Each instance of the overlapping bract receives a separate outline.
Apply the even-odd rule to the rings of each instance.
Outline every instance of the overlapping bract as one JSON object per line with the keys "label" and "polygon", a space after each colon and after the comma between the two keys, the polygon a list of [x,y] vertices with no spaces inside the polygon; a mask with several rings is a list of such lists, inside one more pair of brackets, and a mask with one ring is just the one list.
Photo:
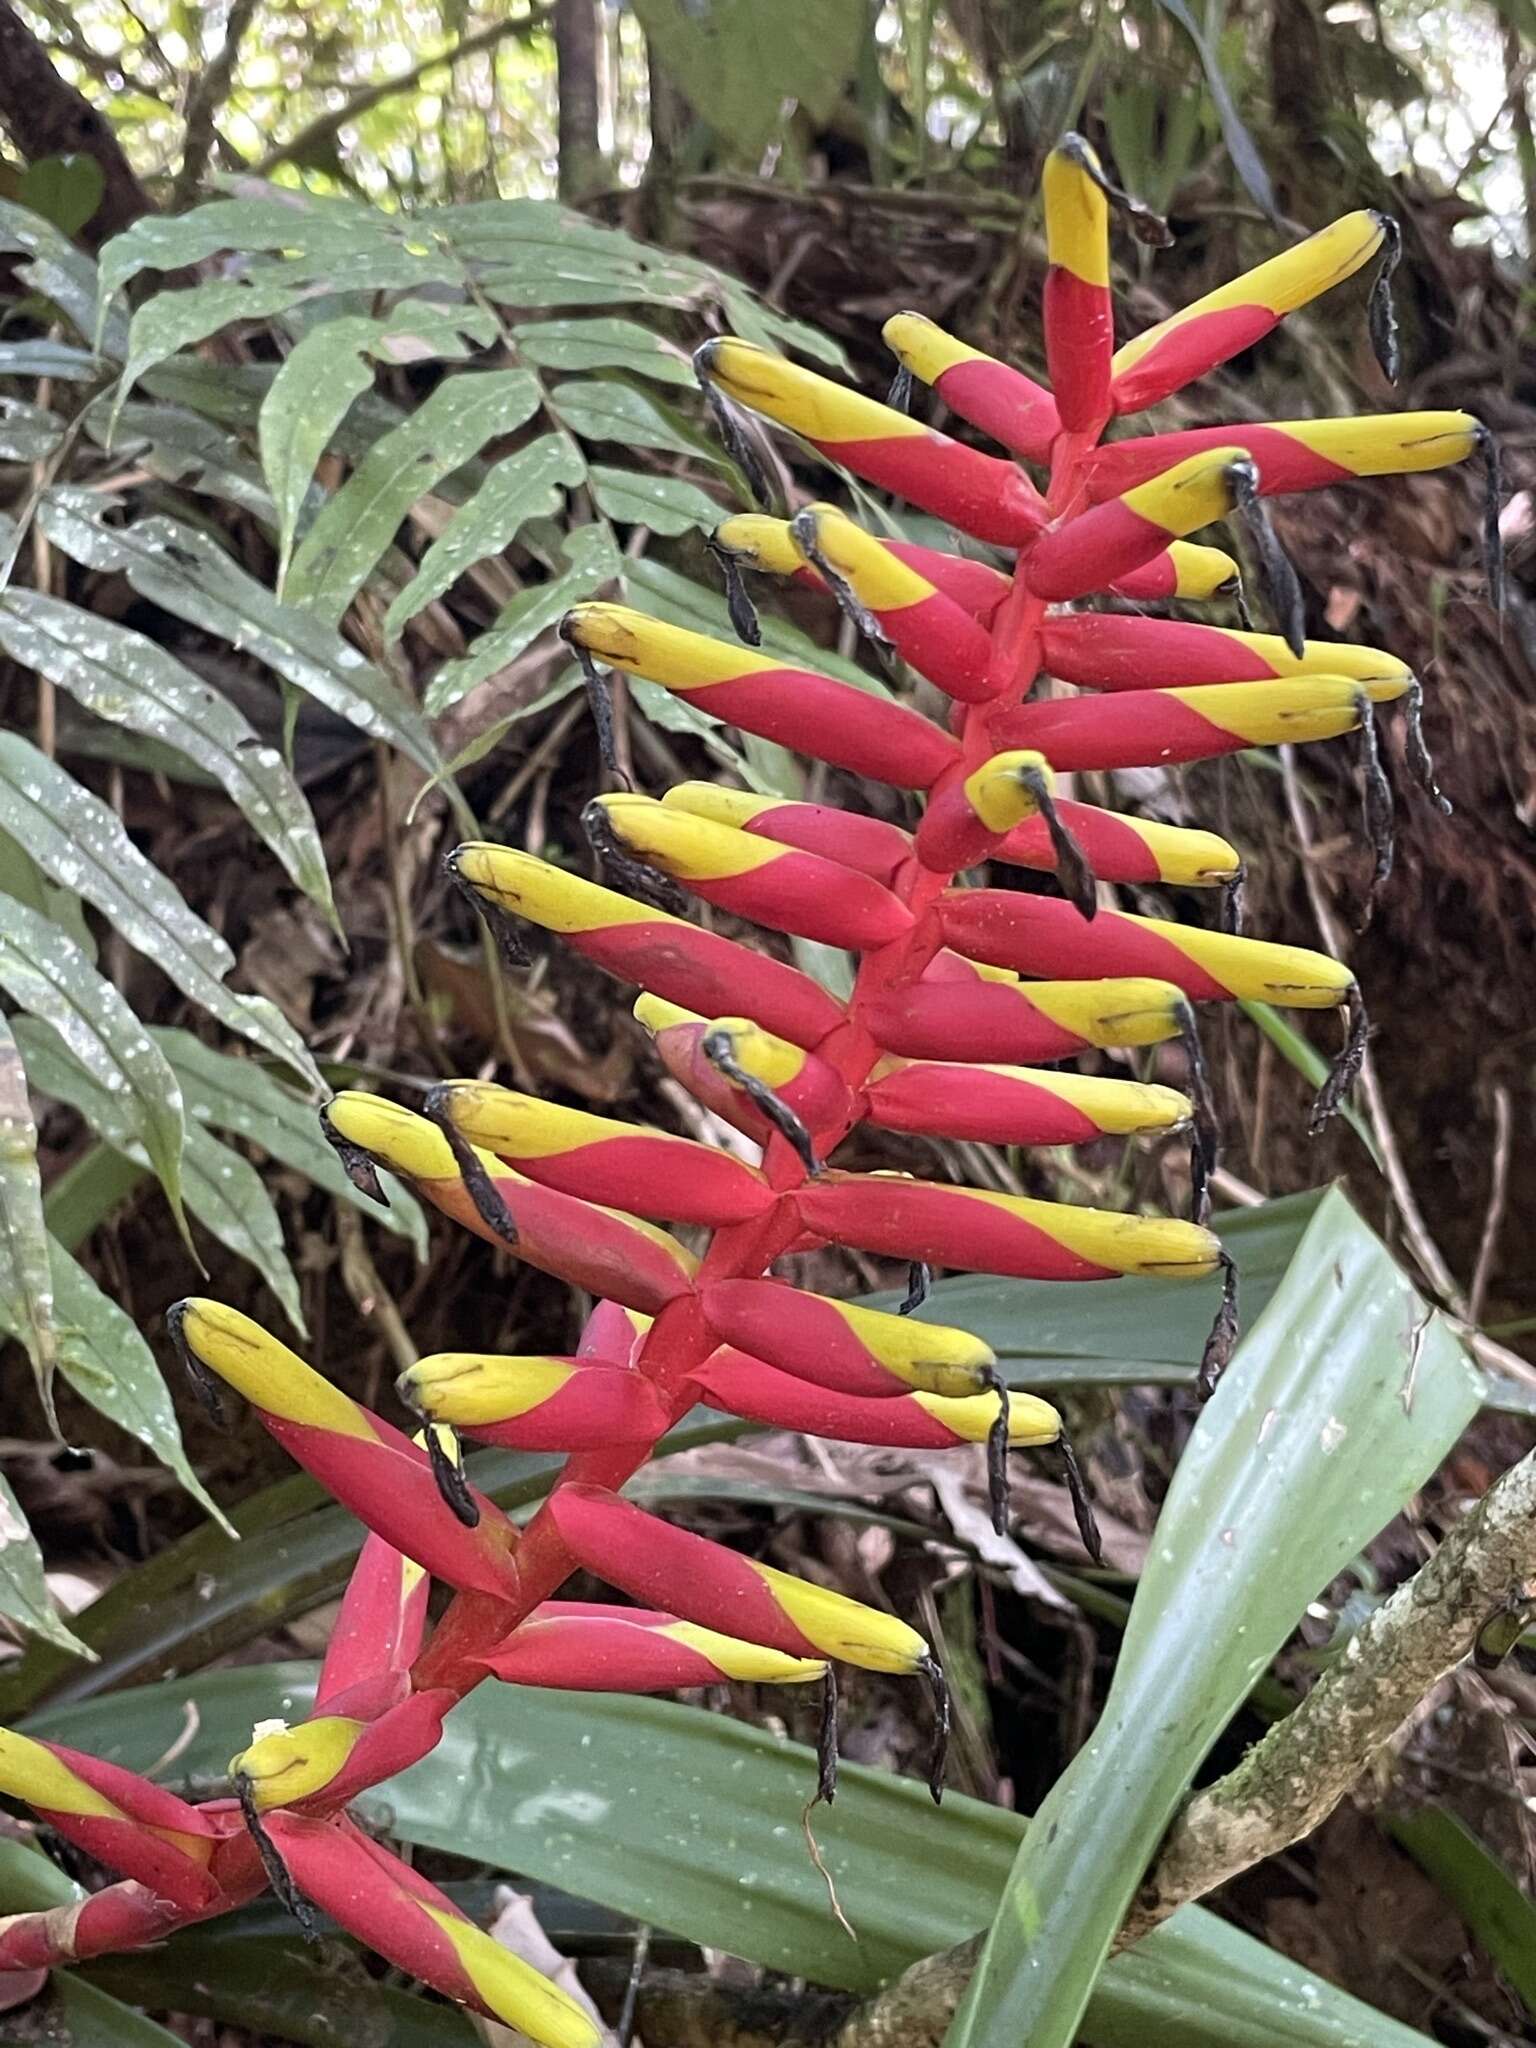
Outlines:
{"label": "overlapping bract", "polygon": [[[346,1396],[245,1316],[209,1301],[182,1304],[175,1329],[198,1376],[237,1388],[279,1442],[371,1530],[339,1618],[310,1720],[262,1727],[232,1767],[238,1797],[194,1807],[132,1774],[58,1747],[0,1733],[0,1787],[125,1880],[68,1911],[0,1922],[0,1971],[144,1945],[274,1886],[303,1915],[310,1899],[403,1970],[551,2048],[584,2048],[598,2032],[583,2008],[494,1943],[348,1818],[347,1801],[428,1753],[454,1703],[481,1681],[637,1692],[730,1681],[825,1684],[830,1661],[935,1678],[927,1643],[904,1621],[672,1527],[622,1497],[622,1486],[692,1403],[835,1440],[933,1451],[986,1443],[994,1503],[1005,1505],[1008,1446],[1066,1445],[1051,1404],[1002,1387],[990,1349],[965,1330],[850,1306],[772,1277],[782,1255],[831,1244],[906,1261],[920,1280],[929,1265],[1081,1282],[1131,1273],[1199,1280],[1224,1265],[1203,1217],[1214,1141],[1192,1006],[1242,998],[1349,1013],[1349,1042],[1319,1108],[1335,1107],[1360,1055],[1364,1017],[1349,968],[1318,953],[1117,908],[1104,885],[1165,884],[1235,902],[1244,862],[1220,834],[1111,812],[1069,797],[1063,776],[1202,760],[1254,745],[1361,733],[1372,783],[1378,880],[1387,861],[1373,722],[1377,705],[1418,698],[1414,677],[1389,653],[1304,639],[1298,593],[1262,512],[1268,494],[1453,462],[1485,444],[1478,424],[1455,412],[1217,427],[1098,444],[1109,421],[1151,405],[1263,337],[1288,312],[1397,246],[1390,222],[1356,212],[1114,351],[1108,237],[1113,192],[1086,143],[1068,137],[1046,166],[1046,388],[911,313],[886,325],[900,368],[1008,452],[990,455],[746,342],[707,343],[699,372],[749,469],[738,411],[749,410],[996,551],[988,560],[875,536],[831,505],[725,519],[714,536],[742,646],[602,602],[577,606],[561,626],[602,701],[598,662],[657,684],[734,726],[923,800],[913,822],[695,783],[599,799],[590,827],[620,887],[605,887],[506,846],[463,845],[449,866],[491,924],[532,923],[640,992],[634,1011],[667,1071],[709,1111],[762,1146],[762,1160],[476,1081],[434,1089],[423,1115],[357,1091],[328,1105],[328,1132],[362,1186],[380,1163],[465,1227],[598,1300],[573,1356],[443,1353],[410,1366],[397,1389],[425,1429],[413,1440]],[[1193,1220],[1126,1215],[830,1163],[856,1125],[1014,1146],[1193,1129]],[[866,637],[950,696],[948,722],[761,650],[746,569],[829,590]],[[1281,628],[1275,635],[1062,603],[1211,597],[1236,588],[1234,558],[1189,537],[1230,514],[1249,524]],[[456,1436],[571,1456],[547,1503],[521,1532],[459,1470]],[[847,1002],[781,959],[657,905],[662,885],[729,915],[858,955]],[[1051,1069],[1082,1051],[1151,1046],[1185,1037],[1190,1090]],[[957,884],[982,864],[1055,875],[1061,894]],[[555,1599],[579,1566],[642,1605]],[[1380,279],[1370,325],[1384,362],[1395,346]],[[1235,1331],[1226,1293],[1207,1363],[1213,1376]],[[428,1576],[455,1590],[429,1637]],[[710,1232],[699,1257],[667,1224]]]}

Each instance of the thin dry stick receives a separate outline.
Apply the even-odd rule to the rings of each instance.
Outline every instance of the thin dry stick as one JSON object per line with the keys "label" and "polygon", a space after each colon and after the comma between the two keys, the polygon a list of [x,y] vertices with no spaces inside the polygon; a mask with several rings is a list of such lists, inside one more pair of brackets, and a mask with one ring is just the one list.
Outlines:
{"label": "thin dry stick", "polygon": [[1483,1230],[1469,1295],[1468,1317],[1474,1324],[1481,1319],[1499,1236],[1507,1204],[1512,1130],[1511,1098],[1507,1085],[1499,1084],[1493,1090],[1494,1124],[1495,1128],[1489,1196]]}
{"label": "thin dry stick", "polygon": [[[1407,1239],[1423,1274],[1438,1296],[1460,1316],[1466,1313],[1466,1300],[1429,1230],[1417,1202],[1390,1123],[1371,1052],[1367,1046],[1360,1070],[1359,1086],[1387,1180]],[[1287,806],[1303,857],[1302,870],[1313,915],[1326,946],[1337,959],[1344,956],[1344,937],[1324,894],[1314,859],[1314,842],[1295,767],[1293,748],[1284,745],[1279,751]]]}

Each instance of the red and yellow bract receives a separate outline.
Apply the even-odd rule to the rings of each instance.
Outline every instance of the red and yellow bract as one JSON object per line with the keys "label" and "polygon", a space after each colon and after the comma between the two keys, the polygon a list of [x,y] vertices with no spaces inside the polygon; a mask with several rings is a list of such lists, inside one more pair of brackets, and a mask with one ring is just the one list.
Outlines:
{"label": "red and yellow bract", "polygon": [[[116,1766],[0,1731],[0,1788],[123,1879],[70,1909],[0,1921],[0,1972],[144,1946],[276,1884],[297,1908],[308,1897],[405,1972],[550,2048],[588,2048],[600,2035],[583,2007],[494,1942],[348,1817],[347,1802],[427,1754],[454,1704],[482,1681],[638,1692],[712,1683],[822,1680],[829,1658],[896,1675],[930,1669],[928,1645],[908,1623],[670,1526],[619,1494],[668,1429],[700,1398],[745,1418],[851,1441],[936,1450],[988,1441],[996,1499],[1007,1445],[1057,1441],[1056,1409],[1002,1387],[989,1347],[962,1329],[843,1304],[770,1275],[784,1253],[837,1244],[909,1261],[1075,1282],[1210,1278],[1224,1259],[1204,1220],[1125,1215],[827,1164],[856,1125],[1006,1144],[1058,1145],[1208,1121],[1198,1103],[1166,1086],[1046,1071],[1040,1064],[1091,1049],[1152,1046],[1189,1028],[1192,1003],[1240,999],[1359,1011],[1350,969],[1318,953],[1120,910],[1103,893],[1115,881],[1232,888],[1243,863],[1223,838],[1072,802],[1056,778],[1081,770],[1156,766],[1369,728],[1376,707],[1417,687],[1391,654],[1222,627],[1057,606],[1086,596],[1206,598],[1233,586],[1233,558],[1188,536],[1274,492],[1443,465],[1481,446],[1481,429],[1459,412],[1209,427],[1100,444],[1105,428],[1223,362],[1384,249],[1388,224],[1356,212],[1115,350],[1108,227],[1115,194],[1086,143],[1068,136],[1046,162],[1045,387],[910,313],[885,329],[903,368],[1008,451],[988,454],[743,340],[710,341],[696,359],[717,400],[773,420],[859,476],[1002,551],[990,561],[868,533],[833,505],[725,519],[714,542],[738,587],[743,566],[816,585],[952,700],[947,722],[797,663],[600,602],[578,605],[561,631],[584,658],[653,682],[738,728],[924,799],[913,830],[848,810],[700,784],[600,800],[603,845],[728,913],[858,954],[847,1002],[778,958],[510,847],[462,845],[449,865],[489,915],[532,922],[640,992],[635,1012],[674,1079],[764,1148],[761,1167],[689,1139],[470,1081],[436,1090],[430,1118],[354,1091],[325,1111],[345,1158],[377,1160],[464,1227],[599,1299],[574,1356],[437,1355],[403,1373],[399,1392],[427,1428],[415,1441],[342,1393],[246,1316],[212,1301],[181,1304],[176,1329],[192,1361],[244,1393],[274,1437],[371,1530],[340,1613],[310,1720],[263,1726],[231,1767],[240,1796],[194,1806]],[[458,1472],[455,1429],[492,1442],[571,1454],[546,1502],[521,1532]],[[959,874],[986,864],[1057,872],[1066,897],[958,885]],[[645,1604],[620,1608],[554,1598],[578,1566]],[[455,1595],[429,1636],[428,1576]],[[702,1258],[669,1234],[667,1223],[708,1228]]]}

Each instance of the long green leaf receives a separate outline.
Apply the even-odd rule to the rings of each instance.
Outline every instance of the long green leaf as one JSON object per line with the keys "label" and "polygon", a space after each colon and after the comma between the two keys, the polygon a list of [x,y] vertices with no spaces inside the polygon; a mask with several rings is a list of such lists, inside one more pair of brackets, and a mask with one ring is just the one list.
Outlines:
{"label": "long green leaf", "polygon": [[[280,1221],[259,1175],[245,1158],[213,1138],[202,1122],[193,1120],[188,1127],[182,1170],[187,1209],[221,1244],[257,1269],[301,1335],[305,1329],[297,1280],[287,1258]],[[20,1018],[17,1028],[33,1086],[78,1111],[94,1131],[135,1164],[146,1165],[148,1160],[116,1098],[93,1081],[48,1026]]]}
{"label": "long green leaf", "polygon": [[658,449],[725,466],[726,459],[718,445],[683,423],[677,415],[649,394],[620,381],[595,379],[566,381],[551,391],[549,404],[570,431],[587,441],[612,442],[622,446]]}
{"label": "long green leaf", "polygon": [[0,376],[84,383],[94,382],[106,372],[107,364],[88,350],[46,337],[0,341]]}
{"label": "long green leaf", "polygon": [[278,750],[262,741],[243,714],[155,642],[138,633],[38,591],[16,588],[0,593],[0,646],[21,664],[43,674],[99,717],[151,738],[187,756],[221,785],[295,882],[337,924],[325,857],[310,806]]}
{"label": "long green leaf", "polygon": [[1160,4],[1189,37],[1197,53],[1233,166],[1251,198],[1273,221],[1278,215],[1273,188],[1264,161],[1238,110],[1222,68],[1220,52],[1201,27],[1186,0],[1158,0]]}
{"label": "long green leaf", "polygon": [[45,461],[54,453],[63,437],[64,423],[60,416],[45,409],[14,398],[0,396],[0,461],[31,464]]}
{"label": "long green leaf", "polygon": [[318,1087],[319,1075],[300,1037],[269,1000],[230,992],[223,980],[236,963],[225,941],[189,907],[177,889],[132,843],[116,813],[19,734],[0,734],[0,827],[22,842],[42,870],[98,908],[134,949],[152,961],[168,979],[227,1028],[247,1038]]}
{"label": "long green leaf", "polygon": [[1138,1589],[1108,1698],[1093,1737],[1052,1789],[1017,1860],[980,1964],[949,2036],[951,2048],[1027,2039],[1033,2048],[1069,2048],[1143,1871],[1202,1759],[1313,1597],[1354,1558],[1438,1464],[1481,1402],[1481,1380],[1443,1319],[1431,1313],[1339,1190],[1321,1201],[1288,1273],[1204,1410],[1173,1477]]}
{"label": "long green leaf", "polygon": [[539,382],[525,370],[476,372],[443,380],[404,424],[375,444],[351,479],[326,503],[294,555],[284,587],[285,599],[334,626],[379,560],[413,504],[498,435],[513,431],[533,413],[540,401]]}
{"label": "long green leaf", "polygon": [[185,1132],[182,1099],[173,1071],[117,989],[100,974],[59,928],[12,899],[0,896],[0,985],[20,1008],[54,1028],[84,1070],[121,1108],[122,1116],[144,1148],[185,1236],[181,1171]]}
{"label": "long green leaf", "polygon": [[393,744],[430,774],[441,764],[420,713],[379,669],[341,636],[294,607],[280,602],[199,530],[168,518],[152,517],[119,529],[106,525],[102,501],[90,493],[59,487],[44,496],[38,520],[50,540],[83,566],[123,574],[137,595],[264,663],[286,681],[371,736]]}
{"label": "long green leaf", "polygon": [[609,318],[555,320],[526,324],[517,329],[517,348],[522,358],[538,367],[559,372],[585,372],[615,368],[694,391],[697,382],[687,354],[639,322],[617,317]]}
{"label": "long green leaf", "polygon": [[278,514],[281,588],[291,554],[299,517],[318,465],[353,402],[373,381],[372,358],[403,361],[409,345],[412,358],[466,354],[465,333],[483,342],[494,337],[494,322],[478,307],[445,308],[410,300],[383,319],[358,314],[323,322],[300,339],[280,368],[260,406],[258,429],[262,464]]}
{"label": "long green leaf", "polygon": [[[1018,1814],[951,1794],[937,1811],[920,1782],[844,1764],[836,1804],[813,1817],[819,1849],[857,1939],[844,1935],[829,1910],[827,1887],[808,1856],[798,1819],[817,1774],[812,1750],[724,1716],[654,1700],[495,1687],[483,1687],[457,1707],[433,1756],[372,1794],[364,1807],[400,1837],[558,1885],[636,1919],[815,1982],[869,1993],[920,1957],[968,1937],[989,1918],[1026,1823]],[[1092,2048],[1429,2048],[1424,2037],[1379,2014],[1199,1908],[1187,1909],[1104,1972],[1082,2034]],[[257,1717],[301,1717],[313,1695],[314,1666],[289,1664],[221,1671],[46,1711],[28,1729],[141,1769],[185,1729],[184,1702],[195,1699],[201,1722],[176,1768],[193,1779],[219,1775]]]}
{"label": "long green leaf", "polygon": [[560,547],[566,568],[552,579],[522,591],[504,607],[491,627],[479,636],[468,653],[443,664],[433,676],[423,700],[428,713],[435,716],[459,702],[476,685],[513,661],[542,633],[554,625],[564,611],[627,570],[606,529],[584,525],[571,530]]}
{"label": "long green leaf", "polygon": [[564,434],[547,434],[492,467],[478,491],[463,505],[424,556],[417,574],[392,602],[385,619],[386,640],[397,640],[408,622],[449,589],[459,576],[483,559],[503,552],[528,520],[551,516],[564,505],[564,491],[582,483],[587,469],[579,447]]}
{"label": "long green leaf", "polygon": [[133,314],[129,324],[127,358],[114,397],[113,420],[144,373],[179,351],[209,338],[237,321],[264,321],[291,308],[303,288],[302,278],[277,273],[258,278],[249,276],[209,281],[186,289],[158,292]]}
{"label": "long green leaf", "polygon": [[37,1162],[37,1130],[29,1102],[28,1075],[10,1023],[0,1015],[0,1315],[17,1334],[27,1354],[46,1416],[53,1418],[52,1383],[59,1359],[41,1180]]}
{"label": "long green leaf", "polygon": [[49,1645],[56,1661],[69,1665],[75,1658],[92,1658],[95,1653],[68,1629],[57,1613],[48,1590],[41,1552],[4,1475],[0,1472],[0,1614]]}
{"label": "long green leaf", "polygon": [[67,237],[43,217],[9,201],[0,201],[0,251],[21,253],[31,259],[17,266],[18,275],[59,309],[88,343],[101,326],[95,345],[110,356],[119,357],[126,344],[127,324],[121,315],[101,317],[97,266],[74,247]]}
{"label": "long green leaf", "polygon": [[647,526],[659,534],[674,536],[698,528],[710,529],[719,522],[726,508],[688,480],[595,464],[590,472],[593,492],[598,508],[611,519],[628,524]]}
{"label": "long green leaf", "polygon": [[83,415],[84,429],[99,446],[112,451],[119,463],[137,463],[164,480],[236,505],[269,529],[275,521],[275,509],[258,467],[240,442],[216,422],[184,407],[162,403],[127,402],[114,420],[109,395],[103,394]]}
{"label": "long green leaf", "polygon": [[401,232],[401,224],[348,198],[325,197],[278,187],[253,185],[246,197],[214,199],[178,217],[155,213],[144,216],[106,244],[100,258],[101,291],[107,300],[115,299],[132,280],[147,270],[176,271],[189,269],[224,251],[295,250],[319,257],[340,253],[361,239]]}
{"label": "long green leaf", "polygon": [[322,1133],[314,1107],[278,1081],[253,1060],[212,1049],[183,1029],[155,1028],[151,1034],[165,1054],[182,1085],[186,1115],[197,1123],[238,1134],[329,1193],[409,1240],[420,1260],[427,1256],[427,1228],[419,1202],[387,1173],[379,1176],[389,1202],[385,1210],[354,1186]]}

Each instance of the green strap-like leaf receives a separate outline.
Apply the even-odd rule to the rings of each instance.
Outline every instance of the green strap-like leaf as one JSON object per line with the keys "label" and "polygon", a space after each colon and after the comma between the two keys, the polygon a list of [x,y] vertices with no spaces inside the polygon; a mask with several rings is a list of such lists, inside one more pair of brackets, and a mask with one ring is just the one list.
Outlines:
{"label": "green strap-like leaf", "polygon": [[690,390],[697,388],[690,359],[681,349],[638,322],[616,317],[546,321],[524,325],[516,331],[519,355],[539,368],[572,373],[616,368]]}
{"label": "green strap-like leaf", "polygon": [[569,430],[586,441],[611,442],[627,447],[642,447],[676,453],[720,467],[730,466],[717,444],[692,428],[682,417],[650,395],[618,380],[568,380],[551,391],[549,404]]}
{"label": "green strap-like leaf", "polygon": [[428,715],[437,715],[458,702],[480,682],[509,664],[570,607],[619,575],[626,567],[605,528],[586,526],[573,529],[561,546],[566,569],[550,580],[521,592],[505,606],[491,627],[477,638],[469,653],[444,664],[431,679],[424,701]]}
{"label": "green strap-like leaf", "polygon": [[16,268],[21,279],[49,300],[69,319],[84,340],[117,359],[127,344],[127,321],[120,315],[102,318],[97,266],[73,246],[67,237],[39,215],[13,203],[0,200],[0,251],[20,253],[31,259]]}
{"label": "green strap-like leaf", "polygon": [[350,199],[323,197],[273,186],[255,187],[250,197],[212,200],[178,217],[155,213],[144,216],[106,244],[100,256],[101,291],[107,300],[116,298],[131,280],[146,270],[187,270],[224,251],[303,250],[318,258],[356,246],[358,238],[400,231],[399,223]]}
{"label": "green strap-like leaf", "polygon": [[444,380],[403,424],[374,445],[348,483],[325,505],[294,555],[285,586],[285,598],[334,626],[383,554],[413,504],[498,435],[514,430],[531,415],[541,401],[538,382],[528,371],[510,370],[466,374]]}
{"label": "green strap-like leaf", "polygon": [[562,508],[564,491],[583,482],[587,469],[579,447],[564,434],[548,434],[494,465],[476,494],[463,505],[423,557],[418,573],[393,601],[385,618],[386,639],[397,640],[407,622],[448,590],[467,569],[508,547],[528,520],[550,516]]}
{"label": "green strap-like leaf", "polygon": [[[0,1473],[0,1614],[71,1658],[94,1658],[95,1653],[77,1638],[60,1619],[48,1591],[42,1555],[8,1483]],[[0,1302],[0,1316],[4,1316],[4,1305]]]}
{"label": "green strap-like leaf", "polygon": [[594,464],[589,475],[597,507],[611,519],[626,524],[643,525],[660,534],[673,537],[696,528],[710,529],[720,521],[727,509],[694,484],[683,479]]}
{"label": "green strap-like leaf", "polygon": [[270,274],[257,280],[249,277],[215,280],[186,289],[158,292],[133,314],[129,327],[127,357],[114,397],[113,420],[143,374],[179,351],[204,340],[237,321],[264,321],[290,308],[302,289],[301,278]]}
{"label": "green strap-like leaf", "polygon": [[278,750],[262,741],[243,714],[156,643],[131,630],[38,591],[16,588],[0,593],[0,646],[22,665],[43,674],[102,719],[154,739],[182,753],[221,785],[298,886],[320,906],[334,926],[337,921],[323,849],[309,804]]}
{"label": "green strap-like leaf", "polygon": [[173,983],[229,1029],[251,1040],[318,1087],[320,1078],[301,1039],[271,1002],[227,990],[222,979],[236,963],[224,940],[191,910],[173,884],[136,849],[114,811],[18,734],[0,734],[0,827],[22,842],[44,872],[94,905],[136,950],[152,961]]}
{"label": "green strap-like leaf", "polygon": [[27,1075],[11,1024],[0,1015],[0,1312],[27,1352],[46,1415],[57,1433],[51,1385],[57,1365],[57,1344],[41,1182],[37,1161],[37,1131],[30,1104]]}
{"label": "green strap-like leaf", "polygon": [[398,748],[430,774],[440,763],[421,715],[385,675],[339,635],[296,608],[279,602],[204,534],[183,523],[157,516],[118,530],[104,524],[101,500],[83,491],[59,488],[44,496],[38,520],[51,541],[84,566],[123,574],[138,595],[247,653],[363,731]]}
{"label": "green strap-like leaf", "polygon": [[348,1203],[410,1241],[419,1259],[427,1257],[427,1230],[420,1204],[389,1175],[380,1175],[390,1205],[384,1210],[354,1187],[324,1136],[314,1107],[280,1083],[255,1061],[215,1050],[182,1029],[155,1029],[152,1034],[177,1074],[183,1090],[186,1114],[193,1122],[236,1133],[340,1200]]}
{"label": "green strap-like leaf", "polygon": [[262,464],[277,512],[280,559],[279,588],[285,577],[303,504],[318,464],[355,399],[372,385],[373,372],[367,356],[396,361],[465,355],[464,333],[484,342],[494,335],[494,321],[477,307],[445,308],[408,300],[385,319],[349,315],[317,325],[297,343],[277,373],[260,407],[258,430]]}
{"label": "green strap-like leaf", "polygon": [[64,422],[57,414],[19,399],[0,396],[0,461],[32,464],[45,461],[54,453],[63,436]]}
{"label": "green strap-like leaf", "polygon": [[192,410],[167,403],[128,402],[115,418],[105,395],[86,408],[84,430],[100,447],[109,448],[120,463],[137,463],[164,480],[237,506],[269,528],[275,521],[275,510],[259,469],[238,440],[215,422]]}
{"label": "green strap-like leaf", "polygon": [[[0,897],[0,985],[19,1007],[53,1028],[75,1059],[116,1105],[150,1160],[185,1235],[181,1167],[185,1133],[181,1093],[173,1071],[119,991],[101,975],[57,926],[10,898]],[[62,1325],[66,1312],[55,1302],[56,1323]]]}
{"label": "green strap-like leaf", "polygon": [[[188,1126],[182,1169],[188,1211],[224,1246],[256,1267],[301,1335],[305,1328],[297,1282],[287,1257],[280,1221],[259,1175],[248,1160],[214,1138],[196,1118]],[[118,1100],[96,1084],[48,1027],[22,1018],[16,1028],[34,1087],[77,1110],[95,1132],[135,1164],[147,1163],[133,1126],[123,1115]]]}
{"label": "green strap-like leaf", "polygon": [[1210,1747],[1317,1593],[1363,1549],[1437,1465],[1480,1405],[1480,1377],[1444,1320],[1429,1311],[1340,1190],[1323,1197],[1285,1279],[1242,1343],[1184,1450],[1158,1520],[1103,1713],[1091,1738],[1050,1792],[1018,1856],[981,1962],[949,2036],[952,2048],[1026,2039],[1033,2048],[1069,2048],[1146,1865]]}

